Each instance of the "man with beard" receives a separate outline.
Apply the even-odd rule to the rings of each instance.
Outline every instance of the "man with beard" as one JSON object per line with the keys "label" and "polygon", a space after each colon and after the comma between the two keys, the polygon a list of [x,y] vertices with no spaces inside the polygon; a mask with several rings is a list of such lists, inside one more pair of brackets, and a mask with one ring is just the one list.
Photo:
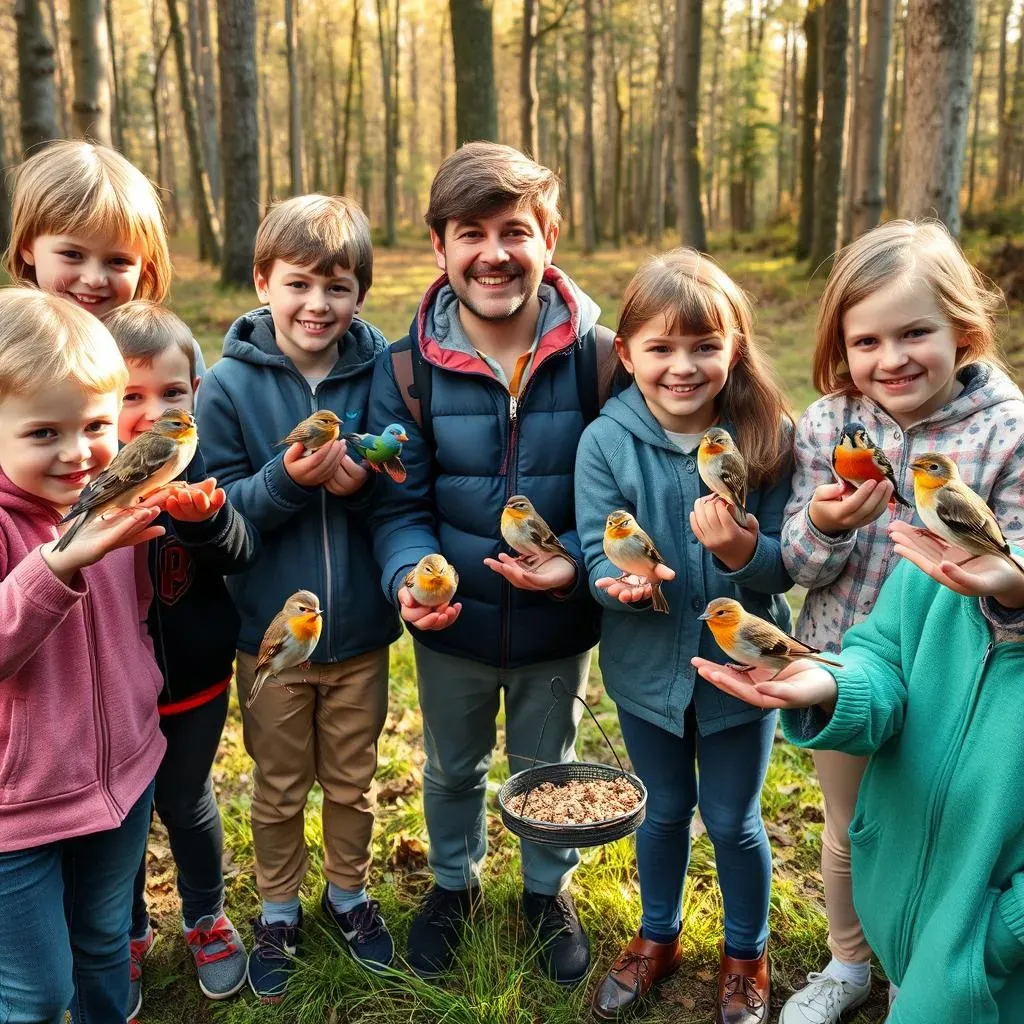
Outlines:
{"label": "man with beard", "polygon": [[[574,516],[573,467],[579,436],[597,412],[597,334],[607,349],[611,333],[597,326],[599,309],[552,261],[558,234],[558,180],[554,173],[506,145],[467,143],[443,163],[433,182],[426,217],[440,276],[422,300],[408,335],[380,357],[371,390],[369,424],[406,423],[408,438],[402,454],[409,475],[403,484],[381,479],[370,520],[385,593],[397,604],[413,636],[424,731],[424,808],[430,841],[429,862],[435,881],[409,931],[407,962],[421,977],[436,977],[450,969],[464,923],[480,900],[480,868],[486,852],[486,781],[495,742],[500,693],[504,691],[506,748],[513,773],[534,763],[572,760],[581,706],[568,695],[584,692],[599,611],[589,596]],[[589,945],[566,885],[579,859],[577,851],[522,842],[523,914],[539,935],[540,962],[552,980],[569,986],[585,978],[589,967]],[[512,558],[498,528],[504,504],[514,494],[526,495],[569,553],[523,561]],[[403,580],[422,555],[442,553],[461,575],[456,603],[436,608],[417,604]],[[552,679],[558,676],[565,690],[554,704]]]}

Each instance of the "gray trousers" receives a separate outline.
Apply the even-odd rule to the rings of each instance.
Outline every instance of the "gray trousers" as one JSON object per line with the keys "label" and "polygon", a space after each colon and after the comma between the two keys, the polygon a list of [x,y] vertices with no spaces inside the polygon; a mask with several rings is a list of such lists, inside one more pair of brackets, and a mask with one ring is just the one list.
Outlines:
{"label": "gray trousers", "polygon": [[[591,653],[505,670],[430,650],[415,641],[419,696],[424,723],[426,762],[423,775],[425,817],[430,841],[429,865],[440,887],[457,890],[479,882],[480,867],[487,851],[486,784],[496,739],[496,722],[500,694],[504,690],[506,746],[511,774],[531,766],[543,722],[552,702],[551,678],[561,675],[567,692],[584,695]],[[579,859],[578,850],[549,847],[522,841],[521,848],[524,888],[537,894],[556,895],[566,884]],[[551,713],[537,757],[540,763],[573,760],[576,730],[584,708],[564,695]]]}

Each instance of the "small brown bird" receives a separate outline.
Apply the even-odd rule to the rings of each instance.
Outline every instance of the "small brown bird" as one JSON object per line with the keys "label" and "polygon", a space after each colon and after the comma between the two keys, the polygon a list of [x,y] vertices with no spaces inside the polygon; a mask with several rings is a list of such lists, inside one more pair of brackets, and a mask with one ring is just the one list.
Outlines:
{"label": "small brown bird", "polygon": [[195,454],[198,438],[195,421],[191,413],[184,409],[166,409],[150,428],[121,448],[107,467],[86,488],[61,522],[74,522],[56,543],[55,550],[63,551],[87,522],[109,511],[128,508],[170,484],[187,468]]}
{"label": "small brown bird", "polygon": [[630,513],[624,510],[615,510],[607,517],[603,543],[604,552],[610,561],[623,572],[622,580],[631,575],[643,577],[651,586],[652,607],[656,611],[668,614],[669,605],[661,589],[662,582],[655,574],[656,566],[665,564],[665,560],[648,536]]}
{"label": "small brown bird", "polygon": [[915,500],[920,518],[930,532],[944,542],[959,547],[971,556],[962,565],[981,555],[993,555],[1003,559],[1024,575],[1024,568],[1012,555],[1009,546],[993,513],[986,503],[962,481],[956,463],[941,453],[926,453],[913,461],[910,467],[914,477]]}
{"label": "small brown bird", "polygon": [[285,438],[278,442],[279,446],[302,443],[304,447],[303,455],[310,455],[322,447],[338,439],[341,431],[341,421],[335,413],[327,409],[317,411],[299,423]]}
{"label": "small brown bird", "polygon": [[430,554],[423,557],[416,566],[404,579],[404,583],[418,604],[429,607],[437,607],[449,604],[455,595],[459,580],[457,570],[441,554]]}
{"label": "small brown bird", "polygon": [[885,453],[874,442],[863,425],[858,422],[850,422],[843,427],[838,442],[833,449],[832,462],[835,473],[841,479],[856,487],[868,480],[880,481],[887,480],[893,485],[892,502],[911,508],[911,504],[900,494],[892,465]]}
{"label": "small brown bird", "polygon": [[827,659],[816,649],[803,644],[770,622],[748,613],[737,601],[727,598],[716,598],[710,602],[698,618],[706,622],[720,648],[736,664],[731,666],[744,672],[758,667],[775,670],[775,675],[793,661],[804,658],[834,667],[840,667],[838,663]]}
{"label": "small brown bird", "polygon": [[730,434],[721,427],[713,427],[706,432],[699,444],[697,462],[699,475],[711,492],[720,496],[731,506],[734,518],[740,526],[746,527],[748,521],[745,505],[748,487],[746,462]]}
{"label": "small brown bird", "polygon": [[308,668],[310,658],[320,638],[322,627],[322,613],[318,597],[310,591],[303,590],[292,594],[287,600],[281,611],[272,620],[264,636],[259,649],[252,688],[246,703],[246,708],[251,708],[266,682],[272,677],[290,668],[301,667]]}
{"label": "small brown bird", "polygon": [[527,497],[514,494],[506,503],[501,513],[500,526],[502,535],[507,544],[522,556],[523,565],[532,566],[556,554],[573,561],[572,557]]}

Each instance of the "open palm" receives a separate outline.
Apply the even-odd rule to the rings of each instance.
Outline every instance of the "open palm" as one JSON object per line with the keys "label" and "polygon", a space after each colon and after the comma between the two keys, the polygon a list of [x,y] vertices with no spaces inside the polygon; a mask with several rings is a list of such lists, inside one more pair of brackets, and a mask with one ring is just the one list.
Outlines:
{"label": "open palm", "polygon": [[694,656],[691,661],[701,677],[723,691],[747,703],[767,709],[786,708],[801,708],[821,705],[831,713],[834,707],[837,694],[837,685],[833,676],[820,666],[806,659],[799,659],[789,664],[776,674],[770,669],[758,668],[745,672]]}

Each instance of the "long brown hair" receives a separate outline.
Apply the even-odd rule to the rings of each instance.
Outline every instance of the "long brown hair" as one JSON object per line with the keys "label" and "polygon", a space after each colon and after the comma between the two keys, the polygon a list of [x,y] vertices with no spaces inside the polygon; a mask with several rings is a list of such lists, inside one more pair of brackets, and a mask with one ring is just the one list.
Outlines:
{"label": "long brown hair", "polygon": [[719,417],[734,426],[738,446],[747,463],[751,488],[776,480],[790,456],[791,438],[792,417],[783,393],[753,332],[753,313],[748,298],[735,283],[714,261],[690,248],[678,248],[651,258],[639,268],[627,288],[616,334],[626,345],[641,327],[657,316],[665,316],[672,332],[690,335],[708,333],[730,340],[737,358],[716,401]]}

